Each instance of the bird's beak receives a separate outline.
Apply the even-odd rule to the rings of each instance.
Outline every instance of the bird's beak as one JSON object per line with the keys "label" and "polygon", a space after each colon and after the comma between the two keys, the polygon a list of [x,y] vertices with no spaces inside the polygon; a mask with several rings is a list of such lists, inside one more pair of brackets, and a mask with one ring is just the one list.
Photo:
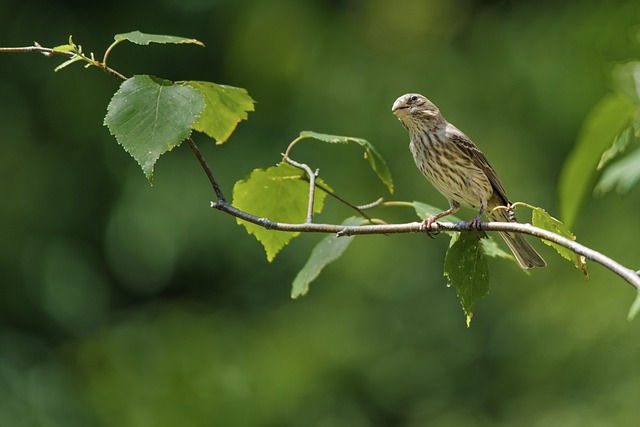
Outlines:
{"label": "bird's beak", "polygon": [[409,113],[408,106],[401,97],[394,102],[394,103],[392,107],[392,113],[398,117],[401,117],[406,115]]}

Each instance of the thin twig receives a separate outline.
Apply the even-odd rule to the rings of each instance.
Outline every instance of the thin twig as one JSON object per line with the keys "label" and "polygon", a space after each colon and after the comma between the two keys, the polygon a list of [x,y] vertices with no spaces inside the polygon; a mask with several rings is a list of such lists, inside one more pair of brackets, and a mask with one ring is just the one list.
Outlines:
{"label": "thin twig", "polygon": [[381,197],[375,201],[367,204],[356,206],[353,207],[359,211],[361,211],[366,210],[381,206],[385,200]]}
{"label": "thin twig", "polygon": [[75,53],[68,51],[55,51],[51,48],[47,48],[43,47],[36,43],[36,44],[32,46],[22,47],[0,47],[0,53],[6,52],[7,53],[17,53],[38,52],[43,54],[46,56],[57,55],[66,56],[70,58],[74,57]]}
{"label": "thin twig", "polygon": [[308,208],[307,209],[306,223],[313,223],[313,212],[315,193],[315,180],[317,177],[319,172],[317,169],[314,173],[310,167],[306,164],[295,161],[290,158],[289,154],[295,144],[304,137],[298,137],[291,142],[283,155],[283,160],[295,167],[305,171],[308,178],[309,186]]}
{"label": "thin twig", "polygon": [[382,203],[383,199],[378,199],[377,201],[361,206],[357,206],[349,202],[335,193],[331,190],[320,184],[314,181],[318,177],[318,172],[316,169],[315,176],[311,171],[310,167],[305,164],[296,162],[290,158],[290,153],[294,146],[301,140],[307,138],[304,136],[299,136],[290,143],[283,155],[283,160],[292,165],[305,171],[308,177],[308,182],[310,183],[309,198],[309,205],[307,217],[307,223],[312,223],[312,217],[313,196],[315,187],[320,189],[337,200],[358,212],[362,216],[372,223],[375,221],[368,215],[363,212],[364,210],[379,206]]}
{"label": "thin twig", "polygon": [[204,157],[199,149],[191,137],[187,138],[187,142],[194,153],[204,171],[208,178],[215,192],[218,201],[222,203],[226,203],[226,200],[222,191],[217,181],[214,176],[212,171]]}
{"label": "thin twig", "polygon": [[382,205],[383,199],[381,198],[371,203],[359,206],[355,205],[351,203],[323,185],[317,182],[316,181],[315,186],[330,196],[354,210],[358,212],[359,214],[373,224],[374,220],[363,211],[369,209]]}
{"label": "thin twig", "polygon": [[[284,231],[305,232],[334,233],[338,236],[413,233],[424,232],[422,222],[415,222],[400,224],[394,224],[347,226],[336,224],[320,224],[314,223],[298,224],[280,223],[257,217],[240,210],[227,203],[213,202],[212,207],[238,218],[261,226],[267,229]],[[602,265],[617,274],[635,288],[640,291],[640,276],[633,270],[625,267],[608,257],[581,244],[548,231],[528,224],[500,222],[482,223],[478,226],[480,230],[487,231],[515,232],[529,235],[552,242],[571,250],[575,253]],[[429,232],[450,231],[469,232],[470,228],[467,222],[452,223],[448,222],[436,222],[430,226]]]}
{"label": "thin twig", "polygon": [[291,159],[285,153],[284,160],[293,166],[302,170],[307,174],[309,185],[308,210],[307,210],[306,223],[312,223],[313,219],[313,211],[315,192],[315,179],[319,173],[317,169],[314,173],[309,166],[305,164],[297,162]]}
{"label": "thin twig", "polygon": [[[70,58],[83,58],[86,62],[96,66],[103,70],[109,75],[119,80],[123,81],[127,80],[127,77],[106,65],[106,59],[108,52],[105,55],[105,60],[103,63],[71,51],[60,51],[43,47],[37,43],[33,46],[21,47],[1,47],[0,52],[13,53],[38,52],[47,56],[58,55]],[[218,183],[215,178],[211,169],[197,146],[192,138],[188,138],[187,142],[195,155],[206,174],[214,190],[219,201],[226,202],[225,198]],[[111,48],[116,44],[114,43],[109,47]]]}
{"label": "thin twig", "polygon": [[87,62],[101,69],[111,76],[119,80],[123,81],[127,79],[127,77],[117,71],[94,59],[89,58],[83,55],[78,55],[77,53],[69,51],[58,51],[51,48],[45,48],[36,43],[34,46],[20,47],[0,47],[0,53],[20,53],[35,52],[43,54],[46,56],[58,55],[70,58],[82,58]]}

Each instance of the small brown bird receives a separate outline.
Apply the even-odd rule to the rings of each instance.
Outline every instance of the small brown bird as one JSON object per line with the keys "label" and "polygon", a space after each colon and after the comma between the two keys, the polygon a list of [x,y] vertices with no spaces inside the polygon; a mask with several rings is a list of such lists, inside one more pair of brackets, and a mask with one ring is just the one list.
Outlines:
{"label": "small brown bird", "polygon": [[[423,225],[427,230],[432,223],[445,216],[457,212],[461,206],[475,208],[479,213],[470,223],[471,227],[477,228],[481,221],[481,216],[486,210],[490,220],[501,222],[516,222],[515,214],[507,197],[506,192],[496,173],[478,147],[462,132],[444,118],[437,107],[425,97],[419,94],[408,93],[398,98],[393,105],[392,110],[410,134],[410,148],[417,166],[430,183],[449,200],[449,209],[425,220]],[[499,232],[523,269],[543,267],[547,264],[521,234],[515,233]],[[505,208],[493,210],[500,205]]]}

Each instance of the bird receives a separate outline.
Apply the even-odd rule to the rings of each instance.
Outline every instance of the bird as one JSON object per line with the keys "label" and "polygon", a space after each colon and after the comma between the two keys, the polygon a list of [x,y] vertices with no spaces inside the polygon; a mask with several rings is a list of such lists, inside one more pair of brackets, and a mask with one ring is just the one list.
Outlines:
{"label": "bird", "polygon": [[[417,167],[426,178],[449,202],[449,209],[425,219],[421,228],[428,231],[432,224],[441,218],[457,212],[461,206],[472,208],[477,211],[477,216],[469,222],[469,227],[478,229],[484,212],[492,221],[505,222],[517,222],[513,208],[506,194],[505,188],[485,156],[469,137],[444,118],[437,106],[424,96],[416,93],[408,93],[397,98],[392,107],[392,112],[406,129],[410,137],[409,147]],[[546,266],[546,262],[525,239],[520,233],[500,232],[500,234],[523,269]]]}

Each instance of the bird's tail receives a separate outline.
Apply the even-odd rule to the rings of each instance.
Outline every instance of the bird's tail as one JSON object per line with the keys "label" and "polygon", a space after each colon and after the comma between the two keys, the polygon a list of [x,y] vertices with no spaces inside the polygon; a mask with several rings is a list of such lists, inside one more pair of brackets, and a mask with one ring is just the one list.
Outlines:
{"label": "bird's tail", "polygon": [[[546,262],[525,239],[522,234],[507,232],[499,232],[501,236],[505,241],[520,265],[523,269],[527,269],[535,267],[546,267]],[[492,221],[505,222],[516,222],[515,214],[512,209],[497,209],[493,211],[489,217]]]}

